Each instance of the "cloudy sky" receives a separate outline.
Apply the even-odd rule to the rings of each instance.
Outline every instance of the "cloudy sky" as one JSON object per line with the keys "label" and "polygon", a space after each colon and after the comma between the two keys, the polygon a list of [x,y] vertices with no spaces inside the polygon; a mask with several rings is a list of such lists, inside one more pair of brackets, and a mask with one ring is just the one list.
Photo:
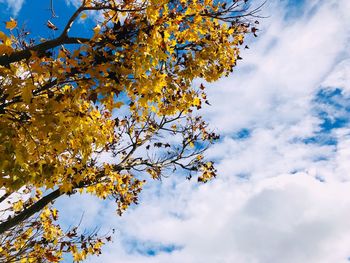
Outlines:
{"label": "cloudy sky", "polygon": [[[268,0],[262,11],[268,17],[261,20],[259,37],[248,39],[249,49],[242,51],[242,61],[231,76],[209,86],[209,96],[212,106],[205,109],[204,116],[222,136],[222,140],[209,150],[208,156],[216,161],[220,176],[212,182],[202,185],[175,177],[148,185],[142,195],[142,204],[131,209],[120,218],[115,215],[113,204],[100,201],[89,196],[61,199],[57,204],[62,207],[61,217],[66,225],[77,221],[80,215],[84,212],[84,226],[104,225],[104,229],[116,228],[117,234],[113,242],[105,247],[100,257],[91,258],[88,262],[125,263],[157,262],[212,263],[297,263],[350,262],[350,50],[350,0]],[[0,0],[1,20],[6,20],[10,15],[30,19],[29,11],[38,0],[28,1]],[[61,9],[73,10],[73,6],[65,6],[66,1],[56,0],[58,16]]]}

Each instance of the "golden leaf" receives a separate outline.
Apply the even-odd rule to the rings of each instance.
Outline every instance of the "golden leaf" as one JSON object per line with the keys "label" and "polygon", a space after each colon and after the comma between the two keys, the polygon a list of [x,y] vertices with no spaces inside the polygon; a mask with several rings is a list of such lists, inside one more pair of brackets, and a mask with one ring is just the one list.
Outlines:
{"label": "golden leaf", "polygon": [[28,104],[31,102],[32,96],[32,91],[31,87],[27,85],[27,86],[24,87],[22,91],[22,97],[24,102]]}
{"label": "golden leaf", "polygon": [[6,22],[6,28],[10,30],[14,29],[14,27],[15,29],[17,25],[17,21],[12,18],[11,17],[10,21]]}

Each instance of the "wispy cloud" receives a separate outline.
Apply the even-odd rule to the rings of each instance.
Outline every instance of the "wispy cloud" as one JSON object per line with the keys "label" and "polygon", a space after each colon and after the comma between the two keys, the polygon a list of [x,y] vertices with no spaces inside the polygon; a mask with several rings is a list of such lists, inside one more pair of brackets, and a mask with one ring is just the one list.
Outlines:
{"label": "wispy cloud", "polygon": [[25,0],[0,0],[0,3],[6,4],[11,12],[12,14],[12,15],[16,16],[21,9],[23,4]]}

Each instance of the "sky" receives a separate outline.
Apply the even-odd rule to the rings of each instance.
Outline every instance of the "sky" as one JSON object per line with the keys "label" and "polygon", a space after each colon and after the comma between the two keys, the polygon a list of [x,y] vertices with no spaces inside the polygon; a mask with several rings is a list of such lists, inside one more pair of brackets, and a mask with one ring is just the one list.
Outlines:
{"label": "sky", "polygon": [[[350,0],[268,0],[263,9],[258,38],[247,38],[249,49],[242,50],[242,60],[232,75],[208,86],[208,97],[212,106],[205,108],[203,114],[215,130],[221,134],[221,140],[208,151],[207,155],[216,161],[219,177],[206,184],[198,185],[194,180],[189,182],[181,177],[173,176],[165,180],[147,185],[141,196],[141,204],[130,209],[121,217],[115,215],[115,204],[100,201],[90,196],[80,196],[61,199],[55,204],[61,208],[61,221],[67,226],[80,220],[80,216],[84,213],[83,226],[89,228],[100,224],[103,232],[115,227],[116,233],[113,243],[106,245],[101,256],[89,258],[88,262],[162,263],[166,262],[203,263],[269,263],[273,262],[286,263],[305,262],[309,263],[350,262],[350,256],[350,56]],[[0,0],[0,20],[5,21],[11,16],[26,22],[33,34],[45,31],[44,25],[50,14],[46,9],[50,1],[28,0]],[[67,1],[56,0],[58,18],[53,21],[59,25],[69,13],[74,11],[74,6]],[[88,29],[88,21],[79,27]],[[35,16],[33,10],[39,10],[40,16]]]}

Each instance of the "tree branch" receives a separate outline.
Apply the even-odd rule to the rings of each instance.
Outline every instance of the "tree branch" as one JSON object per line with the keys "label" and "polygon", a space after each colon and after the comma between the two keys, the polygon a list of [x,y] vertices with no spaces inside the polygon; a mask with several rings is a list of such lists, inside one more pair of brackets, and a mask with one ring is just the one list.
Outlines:
{"label": "tree branch", "polygon": [[136,12],[144,10],[144,8],[132,9],[121,9],[111,6],[86,6],[82,5],[82,6],[78,8],[70,18],[67,23],[63,31],[60,36],[56,38],[37,45],[23,50],[14,52],[9,55],[4,55],[0,56],[0,66],[7,66],[12,63],[20,61],[24,59],[27,59],[31,57],[33,51],[41,53],[58,46],[64,44],[79,44],[87,42],[91,40],[89,38],[73,37],[69,37],[68,33],[71,27],[81,12],[91,10],[97,11],[102,10],[112,10],[118,12]]}
{"label": "tree branch", "polygon": [[0,204],[9,197],[12,193],[13,192],[5,192],[0,198]]}
{"label": "tree branch", "polygon": [[37,52],[42,53],[48,50],[56,47],[63,44],[79,44],[88,42],[90,39],[86,38],[61,36],[57,38],[52,40],[50,40],[45,42],[21,51],[14,52],[9,55],[4,55],[0,56],[0,66],[6,66],[12,63],[17,62],[21,60],[30,58],[32,56],[32,52]]}
{"label": "tree branch", "polygon": [[48,204],[59,197],[63,194],[65,194],[58,189],[49,194],[42,198],[37,202],[33,205],[28,208],[23,210],[22,212],[0,224],[0,235],[7,231],[13,227],[19,224],[33,215],[41,210]]}

